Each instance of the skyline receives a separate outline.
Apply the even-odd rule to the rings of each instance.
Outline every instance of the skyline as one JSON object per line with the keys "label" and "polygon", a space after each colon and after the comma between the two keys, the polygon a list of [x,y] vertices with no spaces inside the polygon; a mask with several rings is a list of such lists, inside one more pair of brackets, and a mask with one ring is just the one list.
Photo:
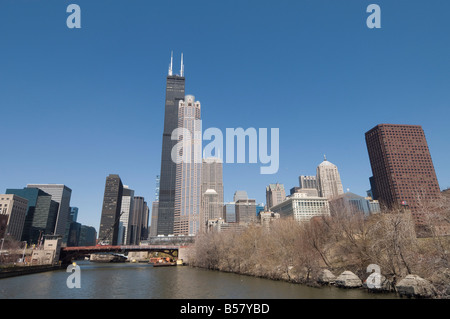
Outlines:
{"label": "skyline", "polygon": [[[79,222],[99,229],[105,179],[110,174],[118,174],[125,185],[135,190],[135,196],[144,196],[149,205],[154,199],[156,174],[159,176],[164,113],[165,80],[170,59],[170,51],[174,52],[174,72],[178,73],[181,51],[184,55],[186,94],[193,94],[202,104],[203,130],[210,127],[280,128],[280,169],[276,175],[259,175],[259,164],[223,164],[224,202],[230,202],[235,191],[244,190],[258,203],[265,202],[265,186],[279,182],[288,190],[298,185],[298,175],[313,175],[324,154],[339,170],[344,189],[363,196],[370,187],[369,178],[372,174],[364,138],[364,133],[381,123],[421,125],[424,129],[441,190],[450,186],[450,169],[447,164],[449,132],[447,122],[450,100],[448,84],[450,45],[444,42],[449,31],[445,14],[450,4],[437,1],[433,3],[376,1],[382,8],[382,30],[370,30],[365,25],[367,2],[350,1],[344,4],[297,2],[276,3],[250,1],[246,3],[211,4],[204,1],[149,4],[142,1],[125,5],[123,1],[76,1],[82,9],[82,29],[70,31],[65,25],[67,3],[59,4],[56,0],[19,6],[21,1],[4,1],[0,6],[0,28],[10,31],[0,35],[1,47],[0,103],[5,120],[0,129],[9,144],[9,153],[2,157],[0,191],[5,192],[6,188],[22,188],[31,183],[64,184],[72,189],[71,205],[79,208]],[[162,13],[171,12],[170,4],[197,23],[186,23],[183,19],[166,21]],[[270,23],[260,17],[270,14]]]}

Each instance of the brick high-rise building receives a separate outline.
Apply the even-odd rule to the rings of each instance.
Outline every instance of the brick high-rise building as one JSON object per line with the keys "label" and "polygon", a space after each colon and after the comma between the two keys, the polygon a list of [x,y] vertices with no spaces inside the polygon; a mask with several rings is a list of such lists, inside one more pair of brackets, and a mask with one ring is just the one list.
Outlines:
{"label": "brick high-rise building", "polygon": [[421,126],[413,125],[379,124],[364,134],[366,142],[373,175],[371,183],[376,190],[376,197],[384,207],[406,206],[410,209],[418,224],[422,223],[420,212],[423,205],[440,197],[440,190],[424,132]]}

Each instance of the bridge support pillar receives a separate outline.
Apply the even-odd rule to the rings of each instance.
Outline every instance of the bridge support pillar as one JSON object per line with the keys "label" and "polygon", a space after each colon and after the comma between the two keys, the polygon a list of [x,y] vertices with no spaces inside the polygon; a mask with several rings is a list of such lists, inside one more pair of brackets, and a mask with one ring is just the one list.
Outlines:
{"label": "bridge support pillar", "polygon": [[180,247],[178,251],[178,260],[182,259],[184,263],[189,263],[189,256],[191,251],[191,247],[189,246],[185,247]]}

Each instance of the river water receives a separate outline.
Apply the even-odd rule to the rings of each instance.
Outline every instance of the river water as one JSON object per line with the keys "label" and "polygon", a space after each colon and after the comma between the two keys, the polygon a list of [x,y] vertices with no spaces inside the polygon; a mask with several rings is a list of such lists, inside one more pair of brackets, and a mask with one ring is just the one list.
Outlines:
{"label": "river water", "polygon": [[164,267],[154,268],[150,264],[122,263],[94,263],[87,261],[81,261],[77,263],[80,267],[80,288],[68,288],[66,281],[71,273],[61,270],[15,277],[0,279],[0,299],[16,298],[65,299],[109,299],[113,298],[130,299],[294,299],[353,299],[396,298],[396,294],[372,294],[360,289],[341,289],[334,287],[315,288],[284,282],[188,267]]}

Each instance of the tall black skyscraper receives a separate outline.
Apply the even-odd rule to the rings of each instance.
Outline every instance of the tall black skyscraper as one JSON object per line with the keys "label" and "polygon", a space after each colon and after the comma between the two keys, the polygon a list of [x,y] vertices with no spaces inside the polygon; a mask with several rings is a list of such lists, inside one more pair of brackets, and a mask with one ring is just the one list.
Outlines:
{"label": "tall black skyscraper", "polygon": [[173,234],[174,218],[174,214],[176,175],[176,163],[172,161],[171,153],[173,148],[178,141],[171,139],[172,132],[178,127],[178,108],[180,100],[184,100],[185,94],[185,85],[183,55],[181,61],[181,68],[180,75],[173,75],[172,69],[173,65],[173,57],[171,60],[166,85],[165,113],[161,160],[160,184],[159,191],[159,201],[157,225],[157,235],[166,235]]}
{"label": "tall black skyscraper", "polygon": [[99,242],[111,245],[117,245],[118,239],[118,235],[121,205],[123,193],[123,185],[119,175],[110,174],[106,179],[104,196],[101,219],[101,222],[99,230]]}

